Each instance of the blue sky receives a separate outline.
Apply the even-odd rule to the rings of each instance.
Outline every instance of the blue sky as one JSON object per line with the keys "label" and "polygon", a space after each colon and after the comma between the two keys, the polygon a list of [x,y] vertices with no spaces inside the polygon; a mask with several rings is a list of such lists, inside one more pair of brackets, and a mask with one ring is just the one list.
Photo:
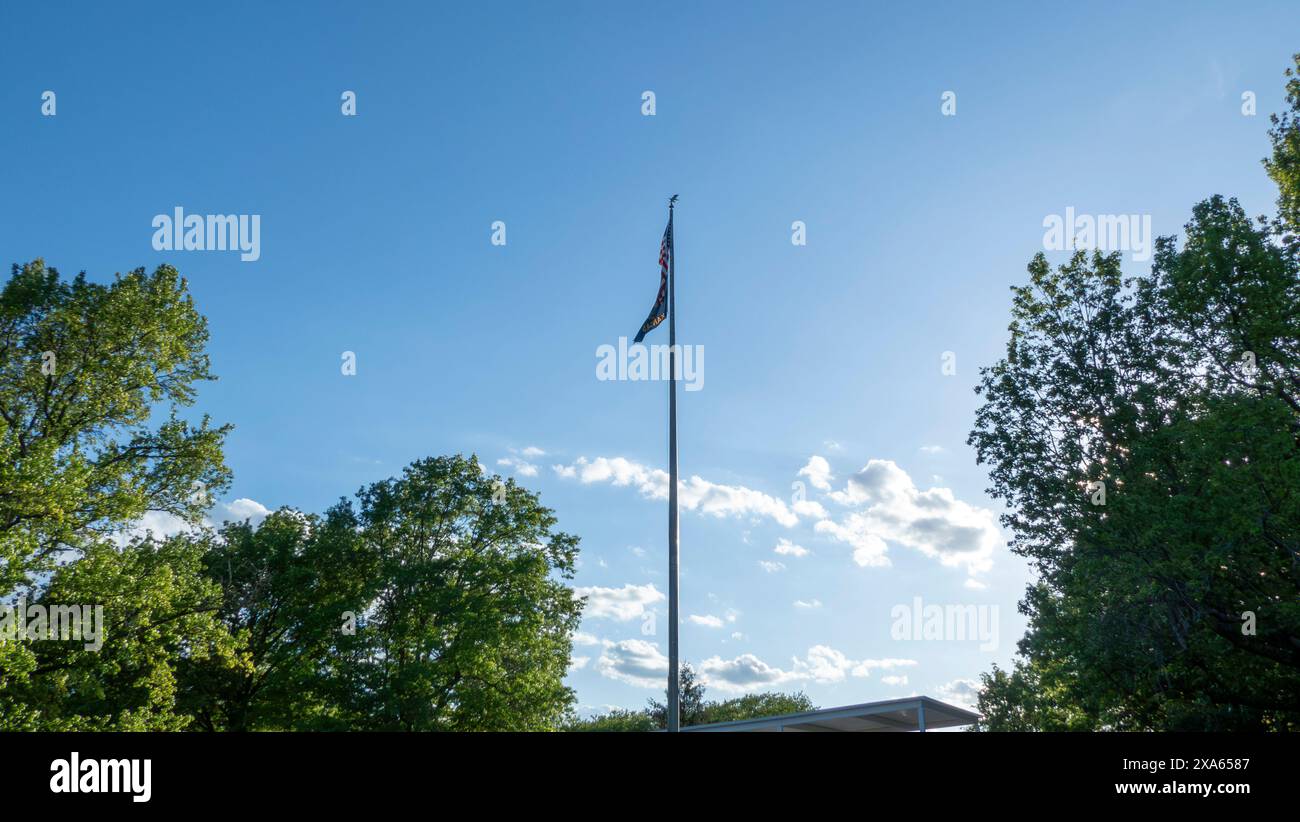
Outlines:
{"label": "blue sky", "polygon": [[[1217,193],[1238,197],[1250,213],[1271,211],[1275,191],[1259,166],[1300,21],[1295,4],[1095,4],[1073,11],[1036,4],[895,6],[859,4],[683,4],[657,10],[605,3],[459,5],[231,4],[212,7],[9,4],[0,11],[0,181],[0,244],[6,264],[36,258],[99,281],[136,266],[177,265],[210,321],[215,382],[202,391],[198,408],[237,426],[226,453],[236,479],[227,500],[318,510],[422,456],[462,451],[536,489],[583,546],[577,584],[593,595],[570,678],[584,709],[640,705],[652,695],[666,636],[666,514],[657,473],[666,466],[664,384],[596,380],[596,348],[634,335],[653,299],[667,196],[677,192],[678,340],[706,350],[703,390],[680,395],[681,470],[694,489],[682,521],[682,614],[682,657],[705,670],[714,697],[761,688],[804,689],[822,706],[921,693],[959,700],[978,673],[1010,659],[1025,624],[1014,608],[1029,574],[992,521],[999,510],[965,440],[974,416],[977,369],[1002,354],[1011,286],[1042,243],[1047,214],[1149,214],[1157,234],[1178,233],[1196,201]],[[261,215],[261,259],[242,263],[237,252],[155,251],[151,220],[179,205],[188,212]],[[920,596],[925,604],[998,606],[999,642],[893,640],[891,610]],[[341,352],[356,352],[357,375],[340,374]],[[357,93],[357,116],[341,115],[343,91]],[[1255,92],[1259,115],[1242,115],[1242,92]],[[41,116],[43,91],[56,92],[56,116]],[[806,223],[807,245],[791,244],[793,221]],[[943,92],[956,92],[957,115],[941,114]],[[506,245],[490,243],[496,220],[506,223]],[[791,498],[797,481],[821,511]],[[655,92],[655,116],[641,114],[645,90]],[[943,351],[956,355],[956,374],[941,373]]]}

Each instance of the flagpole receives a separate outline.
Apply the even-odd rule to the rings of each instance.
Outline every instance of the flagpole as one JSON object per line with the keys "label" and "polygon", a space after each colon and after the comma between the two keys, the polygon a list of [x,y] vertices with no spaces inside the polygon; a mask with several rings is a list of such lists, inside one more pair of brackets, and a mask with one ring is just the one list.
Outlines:
{"label": "flagpole", "polygon": [[669,204],[669,271],[668,286],[669,354],[670,358],[669,379],[669,569],[669,657],[667,730],[674,733],[680,730],[679,658],[678,635],[679,620],[678,485],[678,466],[676,420],[676,383],[677,379],[675,325],[675,238],[673,226],[673,213],[677,195],[672,195]]}

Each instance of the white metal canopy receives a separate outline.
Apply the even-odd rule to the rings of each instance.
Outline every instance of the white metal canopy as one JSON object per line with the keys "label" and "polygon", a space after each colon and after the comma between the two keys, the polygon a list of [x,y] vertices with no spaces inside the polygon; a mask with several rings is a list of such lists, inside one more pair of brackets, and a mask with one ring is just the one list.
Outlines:
{"label": "white metal canopy", "polygon": [[919,696],[769,717],[682,727],[683,732],[902,732],[970,725],[979,719],[976,713],[924,696]]}

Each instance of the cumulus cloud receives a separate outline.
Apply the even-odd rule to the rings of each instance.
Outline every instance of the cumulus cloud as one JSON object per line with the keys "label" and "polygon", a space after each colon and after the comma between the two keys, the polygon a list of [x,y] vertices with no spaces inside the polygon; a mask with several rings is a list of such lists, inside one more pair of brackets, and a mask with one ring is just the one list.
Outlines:
{"label": "cumulus cloud", "polygon": [[957,679],[939,686],[936,697],[941,701],[971,710],[975,709],[981,688],[979,681],[972,679]]}
{"label": "cumulus cloud", "polygon": [[791,508],[796,515],[816,519],[822,519],[828,516],[826,509],[819,502],[808,500],[797,500],[792,503]]}
{"label": "cumulus cloud", "polygon": [[116,535],[115,540],[122,545],[150,533],[157,539],[164,539],[181,534],[192,533],[201,528],[218,528],[226,522],[242,522],[246,520],[257,527],[272,511],[257,501],[247,498],[238,498],[229,503],[215,503],[197,526],[191,525],[181,518],[167,512],[151,511]]}
{"label": "cumulus cloud", "polygon": [[809,552],[806,548],[796,544],[793,544],[790,540],[782,538],[778,542],[774,549],[775,554],[795,557],[797,558],[806,556]]}
{"label": "cumulus cloud", "polygon": [[252,499],[244,498],[239,498],[224,506],[225,512],[233,519],[237,521],[250,520],[256,525],[261,523],[272,511],[268,508]]}
{"label": "cumulus cloud", "polygon": [[753,654],[747,653],[730,660],[724,660],[720,657],[716,656],[706,660],[701,664],[701,678],[706,685],[725,691],[741,692],[751,690],[757,690],[787,682],[790,678],[790,673],[769,665]]}
{"label": "cumulus cloud", "polygon": [[[798,524],[798,515],[783,501],[750,488],[714,483],[693,474],[689,479],[679,480],[678,497],[681,508],[718,517],[767,517],[786,527]],[[633,487],[644,497],[656,500],[667,499],[669,478],[667,472],[649,467],[622,457],[598,457],[590,460],[582,456],[570,465],[553,465],[553,470],[559,477],[576,479],[584,484],[607,483],[621,487]]]}
{"label": "cumulus cloud", "polygon": [[705,660],[699,667],[703,684],[725,692],[742,692],[762,689],[792,682],[814,682],[820,684],[828,684],[842,681],[849,677],[869,677],[872,671],[917,664],[915,660],[853,660],[834,648],[822,645],[816,645],[809,648],[805,656],[792,658],[790,669],[784,669],[768,664],[753,654],[747,653],[728,660],[715,656]]}
{"label": "cumulus cloud", "polygon": [[826,534],[853,547],[853,561],[861,567],[885,567],[891,565],[887,552],[887,544],[876,534],[870,532],[870,526],[860,514],[852,514],[842,524],[826,518],[818,522],[814,527],[817,532]]}
{"label": "cumulus cloud", "polygon": [[587,599],[583,614],[587,617],[612,619],[618,621],[629,621],[643,616],[650,605],[666,599],[665,595],[657,590],[652,583],[644,585],[625,584],[622,588],[611,588],[595,586],[574,588],[575,594]]}
{"label": "cumulus cloud", "polygon": [[768,573],[775,573],[783,571],[787,568],[784,563],[777,561],[759,560],[758,563],[763,570]]}
{"label": "cumulus cloud", "polygon": [[602,676],[626,683],[649,688],[662,688],[666,681],[668,670],[668,660],[653,643],[636,638],[617,642],[606,641],[602,652],[596,663],[596,669]]}
{"label": "cumulus cloud", "polygon": [[886,675],[881,678],[882,683],[894,686],[902,686],[908,684],[908,676],[904,675]]}
{"label": "cumulus cloud", "polygon": [[854,547],[854,561],[863,566],[889,565],[887,542],[897,543],[940,561],[943,565],[963,568],[972,575],[986,571],[991,567],[993,551],[1003,540],[993,512],[957,500],[950,489],[937,487],[922,491],[913,482],[908,474],[892,461],[872,459],[864,468],[849,477],[844,490],[831,492],[828,497],[853,511],[839,520],[826,519],[817,523],[816,530]]}
{"label": "cumulus cloud", "polygon": [[904,658],[885,658],[883,659],[872,659],[864,660],[855,666],[854,676],[870,676],[871,672],[878,669],[891,670],[898,668],[916,666],[918,661]]}
{"label": "cumulus cloud", "polygon": [[515,457],[505,457],[497,460],[497,465],[511,469],[516,473],[522,476],[532,477],[538,475],[538,467],[534,464],[530,463],[523,459]]}
{"label": "cumulus cloud", "polygon": [[807,476],[812,487],[825,491],[830,490],[831,486],[830,481],[833,477],[828,461],[823,457],[814,454],[797,474],[801,476]]}
{"label": "cumulus cloud", "polygon": [[691,623],[698,625],[713,628],[721,628],[725,625],[722,619],[714,615],[692,615],[688,616]]}
{"label": "cumulus cloud", "polygon": [[511,455],[497,460],[497,465],[511,469],[520,476],[533,477],[538,475],[539,471],[538,466],[530,461],[546,454],[544,450],[538,447],[530,445],[522,449],[510,448],[509,450]]}
{"label": "cumulus cloud", "polygon": [[814,609],[819,608],[823,605],[819,599],[815,598],[809,601],[801,600],[795,600],[793,604],[796,608],[807,609]]}

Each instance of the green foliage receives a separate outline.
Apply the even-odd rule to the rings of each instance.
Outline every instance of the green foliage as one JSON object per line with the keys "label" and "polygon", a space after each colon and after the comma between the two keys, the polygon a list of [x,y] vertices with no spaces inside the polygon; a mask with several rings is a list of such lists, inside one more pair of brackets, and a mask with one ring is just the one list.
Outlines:
{"label": "green foliage", "polygon": [[185,283],[169,265],[147,275],[141,268],[102,286],[79,276],[68,282],[39,260],[15,268],[0,296],[0,596],[32,605],[102,605],[105,622],[103,647],[95,652],[74,641],[16,642],[0,639],[0,727],[7,729],[179,729],[190,719],[175,709],[177,664],[189,658],[231,659],[231,643],[213,616],[220,591],[199,576],[201,547],[182,540],[139,541],[117,548],[107,536],[154,510],[195,522],[209,503],[205,491],[221,490],[229,480],[221,449],[228,427],[212,428],[205,417],[197,427],[177,418],[179,409],[194,402],[196,384],[209,379],[206,323],[192,305]]}
{"label": "green foliage", "polygon": [[[981,374],[982,405],[969,441],[991,467],[992,493],[1008,501],[1013,550],[1033,561],[1040,577],[1020,605],[1032,623],[1013,671],[984,675],[981,730],[1144,729],[1238,730],[1300,729],[1300,455],[1300,74],[1287,70],[1287,112],[1272,118],[1273,155],[1264,165],[1279,187],[1279,218],[1252,223],[1235,201],[1215,197],[1196,205],[1181,248],[1162,237],[1151,273],[1121,284],[1118,255],[1080,254],[1053,272],[1040,253],[1030,265],[1030,285],[1015,289],[1007,357]],[[1105,505],[1092,504],[1089,483],[1105,483]]]}
{"label": "green foliage", "polygon": [[572,577],[578,539],[553,530],[556,520],[531,492],[483,472],[476,459],[457,456],[419,460],[400,476],[361,489],[356,504],[343,500],[320,518],[282,509],[254,528],[246,524],[228,525],[205,557],[206,575],[225,591],[220,618],[239,644],[246,666],[234,669],[208,659],[187,668],[185,700],[202,727],[212,729],[551,730],[560,727],[574,698],[563,682],[582,605],[563,581]]}
{"label": "green foliage", "polygon": [[79,641],[0,642],[0,653],[7,654],[5,676],[0,677],[0,730],[180,730],[189,727],[191,717],[177,708],[177,668],[190,660],[211,660],[214,665],[237,666],[234,641],[216,618],[221,589],[200,576],[207,539],[203,538],[141,539],[121,548],[104,543],[87,547],[79,559],[57,569],[30,604],[93,604],[102,606],[102,646],[96,650]]}
{"label": "green foliage", "polygon": [[706,723],[725,722],[776,716],[817,710],[810,698],[801,692],[791,694],[775,692],[765,692],[757,694],[747,694],[737,698],[705,704],[702,720]]}
{"label": "green foliage", "polygon": [[645,710],[636,711],[616,708],[605,713],[586,719],[571,718],[565,723],[564,730],[574,732],[650,732],[660,729],[653,717]]}
{"label": "green foliage", "polygon": [[[705,688],[699,681],[692,667],[688,664],[682,664],[679,669],[679,720],[681,726],[685,726],[705,723]],[[650,700],[647,707],[647,711],[653,719],[656,727],[662,729],[667,729],[667,693],[665,688],[665,702]]]}
{"label": "green foliage", "polygon": [[1105,725],[1076,705],[1077,697],[1068,687],[1069,671],[1034,660],[1029,662],[1017,661],[1010,674],[994,665],[992,671],[981,675],[982,685],[977,708],[980,718],[971,731],[1096,731]]}
{"label": "green foliage", "polygon": [[[1032,629],[1019,646],[1028,663],[985,679],[994,690],[981,701],[995,726],[1229,729],[1294,727],[1300,714],[1300,581],[1295,570],[1300,527],[1300,344],[1300,270],[1294,249],[1278,241],[1276,226],[1253,225],[1235,202],[1216,197],[1195,207],[1182,250],[1163,237],[1150,275],[1121,284],[1118,255],[1079,254],[1053,271],[1040,253],[1030,265],[1030,285],[1015,289],[1008,356],[981,374],[982,405],[970,441],[991,468],[992,494],[1008,501],[1013,550],[1033,561],[1042,579],[1021,602]],[[1089,483],[1106,485],[1105,505],[1093,504]],[[1257,634],[1242,633],[1246,611],[1256,615]]]}
{"label": "green foliage", "polygon": [[1279,188],[1278,212],[1281,218],[1289,225],[1292,232],[1300,231],[1300,52],[1293,56],[1295,67],[1286,69],[1286,100],[1289,110],[1271,116],[1272,127],[1269,132],[1273,145],[1273,156],[1263,162],[1267,171]]}
{"label": "green foliage", "polygon": [[240,665],[234,667],[214,658],[190,661],[183,669],[183,705],[194,715],[196,727],[206,730],[246,730],[309,727],[328,721],[331,715],[318,674],[329,667],[336,641],[345,625],[344,613],[362,614],[374,594],[376,575],[373,561],[361,552],[354,519],[338,515],[319,518],[284,509],[271,514],[257,528],[246,522],[225,524],[218,539],[211,540],[203,557],[203,575],[222,592],[219,619],[238,645]]}
{"label": "green foliage", "polygon": [[[82,274],[67,283],[38,260],[18,267],[0,295],[0,592],[13,591],[51,568],[58,553],[95,542],[102,533],[139,518],[147,511],[163,511],[194,521],[208,503],[197,487],[218,492],[230,478],[222,458],[222,446],[228,427],[212,428],[205,417],[197,427],[176,418],[178,408],[193,403],[196,383],[212,379],[203,350],[207,339],[206,321],[193,308],[185,281],[168,265],[148,276],[141,268],[104,285],[89,283]],[[171,416],[153,428],[150,420],[160,409]]]}
{"label": "green foliage", "polygon": [[[792,694],[772,692],[750,694],[724,701],[712,701],[704,699],[706,690],[689,664],[682,664],[679,673],[679,690],[681,727],[688,726],[769,717],[814,710],[816,707],[803,692]],[[651,700],[646,709],[639,711],[617,709],[586,719],[570,718],[564,730],[573,731],[606,731],[640,732],[667,729],[667,711],[666,702]]]}
{"label": "green foliage", "polygon": [[475,458],[445,457],[416,461],[401,476],[369,486],[318,517],[284,508],[257,526],[242,522],[159,540],[149,536],[125,542],[118,534],[149,512],[165,512],[195,526],[229,477],[221,452],[227,429],[180,420],[178,410],[194,401],[196,384],[209,379],[206,322],[193,308],[184,281],[169,266],[119,276],[110,286],[63,279],[39,260],[16,269],[0,296],[0,596],[32,606],[101,605],[104,643],[96,650],[77,640],[0,641],[0,729],[235,730],[278,729],[537,730],[558,728],[574,699],[563,681],[582,604],[565,582],[573,576],[578,539],[553,530],[557,520],[530,491],[485,474]]}
{"label": "green foliage", "polygon": [[376,569],[374,599],[356,636],[340,638],[331,677],[338,688],[340,717],[352,728],[395,730],[551,730],[558,727],[574,697],[563,683],[582,604],[563,580],[573,578],[578,538],[552,530],[557,520],[535,495],[508,480],[485,474],[476,459],[457,456],[419,460],[404,470],[402,477],[377,483],[359,491],[357,507],[342,501],[330,515],[357,521],[361,553]]}

